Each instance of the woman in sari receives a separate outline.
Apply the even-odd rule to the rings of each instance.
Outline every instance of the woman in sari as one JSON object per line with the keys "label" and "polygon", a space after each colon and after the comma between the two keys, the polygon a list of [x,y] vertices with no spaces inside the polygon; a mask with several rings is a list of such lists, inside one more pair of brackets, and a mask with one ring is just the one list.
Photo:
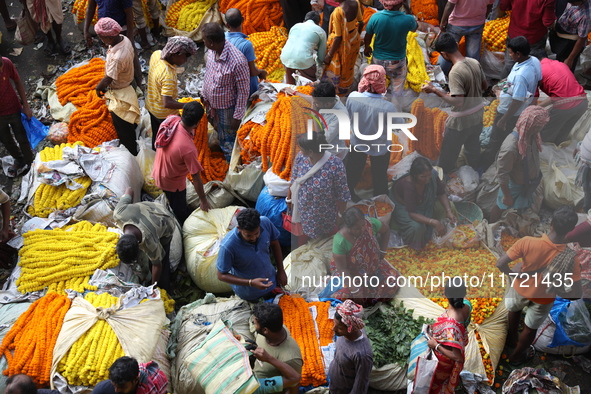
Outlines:
{"label": "woman in sari", "polygon": [[455,210],[448,199],[444,186],[431,164],[426,158],[418,157],[413,161],[409,173],[395,182],[390,192],[391,198],[395,203],[391,226],[399,231],[405,243],[417,251],[423,249],[431,238],[433,229],[441,236],[445,234],[446,229],[442,222],[446,217],[453,223],[457,222]]}
{"label": "woman in sari", "polygon": [[[397,291],[396,280],[399,274],[384,258],[388,245],[390,233],[389,227],[381,223],[378,219],[365,217],[362,211],[356,207],[351,207],[344,212],[343,217],[344,226],[335,235],[333,239],[333,259],[331,263],[331,269],[332,275],[343,279],[342,288],[336,292],[332,296],[339,299],[352,299],[356,302],[366,306],[374,304],[379,301],[389,301]],[[365,278],[379,277],[379,284],[368,280],[360,285],[355,283],[354,278]]]}
{"label": "woman in sari", "polygon": [[341,4],[332,13],[330,17],[329,35],[327,45],[328,50],[324,60],[325,67],[324,74],[322,79],[330,79],[337,89],[337,95],[342,96],[348,94],[354,82],[354,68],[359,55],[360,43],[360,34],[364,26],[362,9],[357,0],[336,0]]}
{"label": "woman in sari", "polygon": [[460,380],[460,376],[464,363],[464,350],[468,343],[468,337],[466,328],[470,322],[472,307],[469,301],[464,299],[467,291],[461,277],[454,277],[449,280],[444,292],[448,299],[449,307],[432,325],[432,336],[428,341],[428,346],[433,349],[438,361],[438,365],[435,371],[429,393],[434,394],[444,394],[453,393]]}

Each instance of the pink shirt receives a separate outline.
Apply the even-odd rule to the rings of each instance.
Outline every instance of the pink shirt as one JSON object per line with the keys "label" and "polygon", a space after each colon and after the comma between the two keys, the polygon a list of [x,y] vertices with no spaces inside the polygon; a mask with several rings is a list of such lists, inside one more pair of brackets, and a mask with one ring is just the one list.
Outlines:
{"label": "pink shirt", "polygon": [[[539,83],[540,89],[555,101],[559,98],[565,98],[583,96],[582,99],[586,98],[583,87],[579,84],[574,75],[570,71],[569,67],[560,61],[545,58],[541,60],[542,79]],[[572,101],[561,105],[554,105],[554,108],[564,110],[572,108],[579,104],[582,101]]]}
{"label": "pink shirt", "polygon": [[485,22],[487,9],[488,5],[493,4],[495,0],[448,0],[452,4],[456,4],[448,20],[448,23],[455,26],[476,26],[483,25]]}
{"label": "pink shirt", "polygon": [[155,160],[152,175],[157,186],[163,190],[172,192],[185,190],[186,186],[186,178],[188,174],[195,174],[203,170],[198,158],[198,152],[194,144],[192,136],[186,131],[180,122],[169,144],[162,148],[157,148]]}

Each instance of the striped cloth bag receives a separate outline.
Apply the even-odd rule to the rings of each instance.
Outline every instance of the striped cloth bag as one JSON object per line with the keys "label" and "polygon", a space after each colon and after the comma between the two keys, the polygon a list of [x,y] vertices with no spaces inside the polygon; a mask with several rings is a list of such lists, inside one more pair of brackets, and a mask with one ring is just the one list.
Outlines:
{"label": "striped cloth bag", "polygon": [[260,386],[250,366],[248,353],[245,348],[234,336],[223,320],[218,320],[204,341],[191,352],[183,362],[191,374],[199,383],[207,394],[251,394]]}

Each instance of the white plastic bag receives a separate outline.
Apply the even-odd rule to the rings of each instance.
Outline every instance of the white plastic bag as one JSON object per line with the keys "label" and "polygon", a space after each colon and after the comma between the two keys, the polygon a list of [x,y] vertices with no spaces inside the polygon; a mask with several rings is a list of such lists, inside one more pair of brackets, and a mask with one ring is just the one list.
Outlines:
{"label": "white plastic bag", "polygon": [[290,182],[281,178],[272,171],[270,167],[263,177],[264,182],[268,189],[270,195],[276,197],[287,197],[290,186]]}
{"label": "white plastic bag", "polygon": [[491,52],[485,49],[481,57],[480,62],[485,75],[492,80],[500,80],[502,77],[503,68],[504,66],[502,61],[498,58]]}
{"label": "white plastic bag", "polygon": [[456,225],[452,223],[447,219],[444,219],[441,223],[445,226],[446,230],[445,234],[443,236],[439,236],[434,228],[433,233],[433,241],[439,248],[444,247],[452,247],[453,245],[452,243],[454,235],[456,232]]}
{"label": "white plastic bag", "polygon": [[138,155],[135,157],[142,173],[144,182],[143,189],[154,198],[156,198],[164,192],[156,186],[155,181],[151,175],[155,159],[156,153],[152,148],[152,141],[150,137],[141,137],[135,142],[137,142],[139,149]]}

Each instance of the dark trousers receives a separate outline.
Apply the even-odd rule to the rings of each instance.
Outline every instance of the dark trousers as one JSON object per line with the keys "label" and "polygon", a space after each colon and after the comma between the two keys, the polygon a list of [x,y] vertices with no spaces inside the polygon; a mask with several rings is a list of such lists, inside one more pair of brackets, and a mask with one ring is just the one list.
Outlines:
{"label": "dark trousers", "polygon": [[439,159],[438,164],[443,170],[445,174],[448,174],[456,168],[456,163],[460,153],[462,146],[464,146],[464,151],[469,164],[472,168],[477,168],[480,155],[480,135],[482,131],[482,123],[461,130],[457,130],[446,128]]}
{"label": "dark trousers", "polygon": [[587,110],[588,106],[588,101],[585,99],[574,107],[569,109],[557,109],[553,108],[549,110],[550,116],[550,120],[544,127],[540,133],[543,141],[556,144],[557,145],[567,140],[574,126],[577,122]]}
{"label": "dark trousers", "polygon": [[503,114],[497,112],[492,129],[489,143],[485,150],[481,155],[480,166],[486,171],[492,164],[495,160],[498,152],[504,140],[514,129],[518,119],[518,116],[513,116],[507,121],[505,130],[501,130],[497,125],[498,121],[503,117]]}
{"label": "dark trousers", "polygon": [[323,9],[322,22],[322,26],[321,26],[328,36],[329,32],[329,27],[330,17],[332,13],[335,9],[337,7],[329,5],[325,2],[324,8]]}
{"label": "dark trousers", "polygon": [[[163,245],[165,250],[165,256],[161,263],[162,267],[160,279],[158,281],[158,287],[162,288],[170,294],[171,289],[170,272],[171,269],[170,264],[170,248],[172,237],[169,241]],[[152,266],[150,263],[150,267]]]}
{"label": "dark trousers", "polygon": [[135,156],[137,155],[136,129],[137,125],[128,122],[117,116],[114,112],[111,112],[112,122],[114,126],[121,144],[126,147],[131,154]]}
{"label": "dark trousers", "polygon": [[[577,41],[577,40],[566,39],[558,36],[556,30],[560,31],[562,33],[566,33],[561,27],[557,25],[555,30],[550,30],[549,37],[550,45],[552,52],[556,54],[556,60],[563,62],[569,57]],[[574,74],[577,63],[582,52],[582,48],[581,51],[577,53],[575,58],[570,69]]]}
{"label": "dark trousers", "polygon": [[283,18],[288,32],[295,24],[303,22],[307,12],[311,11],[311,6],[309,0],[280,0],[280,4],[282,8],[283,12]]}
{"label": "dark trousers", "polygon": [[32,150],[23,125],[21,119],[21,115],[19,111],[17,113],[8,115],[0,116],[0,141],[5,147],[8,152],[15,160],[17,165],[19,166],[32,163],[34,159],[34,153]]}
{"label": "dark trousers", "polygon": [[583,180],[583,184],[584,198],[583,208],[584,212],[588,212],[591,208],[591,169],[587,169],[586,174]]}
{"label": "dark trousers", "polygon": [[[373,185],[373,196],[376,196],[388,193],[388,184],[387,171],[391,154],[387,153],[379,156],[370,156],[372,181]],[[346,170],[348,186],[350,190],[353,202],[358,202],[360,199],[354,191],[362,176],[368,154],[364,153],[356,152],[353,149],[347,156]]]}
{"label": "dark trousers", "polygon": [[181,227],[183,226],[184,222],[189,215],[188,207],[186,199],[186,189],[180,191],[170,192],[172,191],[164,191],[170,205]]}
{"label": "dark trousers", "polygon": [[155,151],[156,150],[155,145],[155,143],[158,131],[160,126],[164,121],[166,119],[161,119],[157,118],[152,114],[150,112],[150,117],[152,132],[152,147]]}

